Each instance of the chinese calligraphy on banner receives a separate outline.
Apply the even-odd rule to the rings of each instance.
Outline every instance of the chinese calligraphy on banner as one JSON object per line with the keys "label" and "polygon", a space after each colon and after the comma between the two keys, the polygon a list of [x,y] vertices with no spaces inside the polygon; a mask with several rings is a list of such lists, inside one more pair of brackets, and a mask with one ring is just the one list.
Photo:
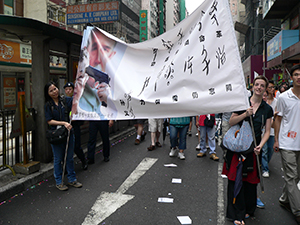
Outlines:
{"label": "chinese calligraphy on banner", "polygon": [[95,27],[87,27],[84,33],[81,49],[81,58],[78,67],[72,111],[74,120],[89,120],[155,118],[190,116],[212,113],[228,112],[246,109],[248,105],[247,92],[231,16],[227,0],[206,0],[188,17],[169,31],[153,39],[135,44],[127,44],[107,33]]}

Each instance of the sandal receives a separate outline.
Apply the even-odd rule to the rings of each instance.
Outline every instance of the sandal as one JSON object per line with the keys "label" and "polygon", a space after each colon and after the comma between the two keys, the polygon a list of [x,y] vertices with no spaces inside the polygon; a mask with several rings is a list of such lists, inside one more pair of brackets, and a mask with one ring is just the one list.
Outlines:
{"label": "sandal", "polygon": [[147,149],[149,150],[147,151],[151,151],[155,150],[155,145],[150,145]]}
{"label": "sandal", "polygon": [[245,225],[245,224],[243,220],[242,221],[236,220],[235,219],[233,223],[235,224],[233,225]]}
{"label": "sandal", "polygon": [[160,142],[156,142],[156,146],[158,147],[162,147],[161,143]]}

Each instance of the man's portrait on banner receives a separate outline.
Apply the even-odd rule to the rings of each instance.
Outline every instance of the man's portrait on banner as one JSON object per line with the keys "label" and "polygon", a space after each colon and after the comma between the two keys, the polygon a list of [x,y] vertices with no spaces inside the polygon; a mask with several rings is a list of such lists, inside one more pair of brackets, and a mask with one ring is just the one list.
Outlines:
{"label": "man's portrait on banner", "polygon": [[[90,113],[96,113],[102,119],[111,119],[116,117],[116,110],[114,104],[110,99],[112,94],[111,85],[112,80],[110,78],[114,76],[113,72],[116,68],[116,62],[113,69],[109,64],[118,51],[116,46],[121,44],[106,36],[96,27],[91,27],[86,31],[89,32],[87,40],[82,44],[80,59],[78,65],[75,87],[73,109],[74,114],[78,114],[78,109]],[[117,60],[120,60],[124,52],[121,52],[123,48],[119,48],[119,55]],[[97,118],[95,115],[93,118]]]}

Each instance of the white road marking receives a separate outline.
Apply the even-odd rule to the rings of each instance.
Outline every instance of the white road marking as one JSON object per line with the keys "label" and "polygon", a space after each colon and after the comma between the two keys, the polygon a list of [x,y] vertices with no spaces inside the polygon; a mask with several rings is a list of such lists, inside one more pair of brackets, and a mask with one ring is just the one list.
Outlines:
{"label": "white road marking", "polygon": [[219,225],[223,225],[225,224],[224,205],[224,188],[223,179],[221,175],[222,170],[223,166],[223,164],[222,163],[218,163],[218,190],[217,207],[217,224]]}
{"label": "white road marking", "polygon": [[125,204],[129,201],[135,197],[132,195],[128,195],[124,194],[127,190],[137,182],[139,178],[145,174],[153,165],[158,159],[150,158],[146,158],[142,160],[142,161],[130,175],[122,184],[116,192],[117,193],[112,193],[102,192],[96,201],[82,224],[83,225],[96,225],[100,223]]}

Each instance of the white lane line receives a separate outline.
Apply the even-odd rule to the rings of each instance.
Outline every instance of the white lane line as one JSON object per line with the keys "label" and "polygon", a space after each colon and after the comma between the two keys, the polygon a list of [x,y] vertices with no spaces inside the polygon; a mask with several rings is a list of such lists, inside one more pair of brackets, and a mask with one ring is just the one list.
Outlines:
{"label": "white lane line", "polygon": [[122,184],[116,192],[116,193],[101,192],[100,196],[99,196],[82,224],[83,225],[96,225],[100,223],[129,201],[134,198],[134,195],[128,195],[124,194],[127,190],[137,182],[139,178],[145,174],[153,165],[158,159],[150,158],[146,158],[142,160],[142,161],[130,175]]}
{"label": "white lane line", "polygon": [[224,203],[224,189],[223,178],[221,177],[222,167],[223,169],[223,165],[222,163],[218,163],[218,189],[217,206],[217,224],[219,225],[223,225],[225,224]]}
{"label": "white lane line", "polygon": [[116,192],[119,193],[124,193],[132,186],[137,182],[139,178],[145,174],[147,170],[149,170],[152,166],[158,159],[150,158],[145,158],[136,168],[130,175],[123,183]]}

